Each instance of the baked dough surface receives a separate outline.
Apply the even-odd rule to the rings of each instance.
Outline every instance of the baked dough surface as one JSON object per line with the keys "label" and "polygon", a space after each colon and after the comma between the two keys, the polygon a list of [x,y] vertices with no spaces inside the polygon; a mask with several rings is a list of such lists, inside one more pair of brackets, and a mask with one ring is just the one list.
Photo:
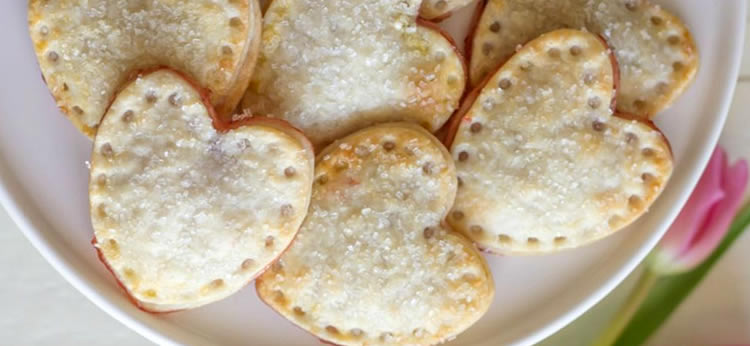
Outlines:
{"label": "baked dough surface", "polygon": [[97,248],[102,258],[121,284],[142,308],[151,311],[171,311],[195,307],[221,299],[239,290],[261,272],[287,248],[295,236],[306,214],[310,197],[314,165],[311,145],[288,126],[268,121],[259,120],[219,133],[203,95],[178,74],[169,70],[159,70],[139,77],[120,92],[105,116],[94,142],[90,183],[90,207]]}
{"label": "baked dough surface", "polygon": [[454,227],[488,250],[505,254],[532,254],[577,247],[611,234],[629,224],[643,214],[662,191],[672,172],[671,150],[665,137],[651,122],[624,118],[613,114],[610,105],[614,95],[613,65],[607,47],[597,36],[581,31],[565,29],[546,33],[523,47],[501,68],[491,76],[473,101],[467,99],[467,110],[456,119],[460,121],[451,149],[460,182],[456,202],[448,220]]}
{"label": "baked dough surface", "polygon": [[455,197],[456,181],[454,165],[447,152],[434,137],[418,126],[406,124],[387,124],[364,129],[334,143],[319,155],[310,212],[301,229],[297,239],[279,261],[255,282],[259,296],[284,317],[323,340],[342,345],[435,344],[450,339],[470,326],[486,312],[494,294],[492,278],[486,263],[470,241],[440,224]]}

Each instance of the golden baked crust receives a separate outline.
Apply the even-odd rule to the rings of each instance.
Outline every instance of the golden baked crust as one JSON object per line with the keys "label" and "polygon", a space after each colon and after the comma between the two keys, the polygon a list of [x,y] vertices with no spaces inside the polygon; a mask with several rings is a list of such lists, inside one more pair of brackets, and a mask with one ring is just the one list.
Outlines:
{"label": "golden baked crust", "polygon": [[440,225],[455,196],[456,184],[455,167],[447,151],[434,137],[418,126],[409,124],[385,124],[361,130],[331,145],[318,156],[310,211],[294,243],[275,264],[256,281],[257,292],[262,300],[290,321],[323,340],[343,345],[435,344],[451,339],[477,321],[488,309],[494,294],[494,285],[486,263],[470,241]]}
{"label": "golden baked crust", "polygon": [[474,0],[424,0],[421,5],[420,16],[429,20],[441,20],[451,15],[453,11],[460,9],[470,4]]}
{"label": "golden baked crust", "polygon": [[262,13],[266,13],[265,12],[270,4],[273,0],[260,0],[259,2]]}
{"label": "golden baked crust", "polygon": [[352,132],[373,124],[391,121],[410,121],[421,125],[432,132],[441,127],[457,107],[464,90],[466,77],[462,58],[457,53],[453,44],[432,26],[419,24],[416,18],[420,0],[356,0],[346,1],[326,0],[312,1],[290,0],[274,0],[264,15],[263,40],[259,61],[243,103],[250,113],[284,119],[306,132],[317,149]]}
{"label": "golden baked crust", "polygon": [[610,108],[614,92],[613,66],[606,46],[596,35],[574,30],[559,30],[545,34],[523,47],[501,68],[489,78],[474,100],[468,100],[466,112],[456,117],[459,122],[451,148],[460,182],[454,207],[447,220],[451,225],[488,250],[506,254],[533,254],[577,247],[611,234],[629,224],[643,214],[662,191],[672,173],[672,159],[668,142],[652,123],[614,116]]}
{"label": "golden baked crust", "polygon": [[276,122],[260,120],[229,127],[214,119],[211,107],[206,98],[185,79],[171,70],[162,69],[139,77],[118,94],[102,121],[94,142],[89,190],[92,223],[95,231],[95,244],[104,262],[139,306],[147,311],[169,311],[192,308],[221,299],[237,291],[261,272],[286,249],[295,236],[306,214],[310,199],[314,159],[311,145],[290,127]]}
{"label": "golden baked crust", "polygon": [[44,78],[59,107],[84,134],[93,137],[102,117],[121,86],[141,70],[165,66],[181,71],[197,81],[210,92],[211,101],[220,116],[227,117],[233,112],[245,91],[259,51],[261,21],[259,5],[255,0],[184,1],[150,0],[130,1],[30,0],[28,15],[30,33]]}
{"label": "golden baked crust", "polygon": [[617,110],[644,118],[650,118],[669,106],[690,85],[698,69],[699,57],[695,43],[688,29],[679,18],[660,7],[643,0],[487,0],[472,41],[470,69],[471,83],[475,86],[500,65],[514,54],[516,48],[546,32],[561,28],[586,29],[605,38],[614,51],[620,66],[621,82],[617,98]]}

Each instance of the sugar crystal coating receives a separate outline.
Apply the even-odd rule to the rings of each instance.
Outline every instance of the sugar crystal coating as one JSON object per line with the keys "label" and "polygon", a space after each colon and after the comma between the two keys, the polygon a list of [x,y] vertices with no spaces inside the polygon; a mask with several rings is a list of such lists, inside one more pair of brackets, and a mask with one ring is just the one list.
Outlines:
{"label": "sugar crystal coating", "polygon": [[273,1],[265,14],[261,55],[243,104],[251,113],[285,119],[305,132],[318,148],[347,134],[375,123],[391,121],[410,121],[421,125],[432,131],[439,129],[457,107],[464,88],[465,72],[460,58],[449,41],[438,32],[417,24],[416,18],[420,0],[326,0],[310,1]]}
{"label": "sugar crystal coating", "polygon": [[[662,8],[643,0],[489,0],[482,14],[473,38],[470,69],[471,83],[475,86],[514,54],[517,47],[549,31],[563,28],[584,29],[603,37],[613,49],[620,67],[621,81],[617,99],[618,110],[645,118],[651,117],[671,104],[693,80],[698,66],[698,52],[690,32],[679,19]],[[574,45],[563,48],[572,56],[579,56],[581,48]],[[559,48],[553,48],[548,52],[556,57],[561,53]],[[494,45],[490,52],[482,47],[488,44]],[[584,75],[587,81],[590,76]]]}
{"label": "sugar crystal coating", "polygon": [[[642,215],[663,189],[672,171],[671,151],[664,136],[648,123],[620,118],[607,106],[614,96],[613,67],[606,47],[594,34],[568,29],[550,32],[532,41],[518,51],[502,68],[492,75],[471,105],[466,113],[458,115],[459,125],[451,148],[462,183],[458,189],[456,202],[448,220],[452,226],[488,250],[501,253],[524,254],[555,251],[580,246],[613,233]],[[496,100],[495,106],[488,110],[481,101],[490,97]],[[529,60],[535,68],[522,72],[518,67]],[[576,54],[560,47],[578,47]],[[471,127],[477,123],[483,124],[479,133]],[[581,75],[592,75],[588,82]],[[553,49],[560,54],[548,54]],[[512,79],[512,87],[506,87]]]}
{"label": "sugar crystal coating", "polygon": [[[91,215],[98,247],[104,259],[117,278],[142,307],[154,311],[167,311],[194,307],[221,299],[241,288],[274,260],[293,239],[305,215],[309,201],[313,174],[312,150],[288,130],[258,123],[221,133],[217,131],[199,93],[179,75],[168,70],[161,70],[138,78],[119,93],[103,120],[94,144],[95,150],[92,158],[90,191]],[[179,106],[172,105],[166,97],[151,103],[143,97],[145,90],[156,90],[163,95],[178,93],[181,99]],[[295,180],[283,176],[284,167],[297,166]],[[126,114],[131,120],[124,123],[122,114]],[[247,139],[253,143],[252,147],[245,145]]]}
{"label": "sugar crystal coating", "polygon": [[[211,91],[211,101],[222,116],[234,110],[249,79],[249,71],[254,66],[260,39],[260,13],[256,1],[210,0],[175,1],[161,0],[142,0],[138,1],[30,0],[28,16],[31,35],[44,77],[61,110],[66,113],[80,130],[92,137],[109,104],[121,86],[139,70],[163,66],[169,66],[184,72]],[[240,31],[231,27],[228,18],[239,21],[243,26]],[[232,55],[223,54],[221,47],[226,47],[239,54]],[[71,111],[74,104],[87,111],[83,114]]]}
{"label": "sugar crystal coating", "polygon": [[[493,284],[485,262],[468,241],[441,224],[453,200],[456,187],[455,167],[448,153],[434,137],[416,125],[386,124],[359,131],[331,145],[319,154],[315,172],[328,177],[327,185],[315,185],[309,213],[295,241],[279,260],[279,266],[264,273],[257,281],[257,291],[263,300],[288,319],[321,339],[343,345],[420,344],[435,344],[451,338],[472,324],[486,311],[493,295]],[[342,160],[349,162],[345,170],[336,169],[336,163]],[[387,150],[381,144],[384,139],[394,143],[394,148]],[[368,156],[357,155],[357,148],[368,147]],[[424,174],[425,163],[430,163],[431,175]],[[284,300],[274,300],[277,291],[284,295]]]}

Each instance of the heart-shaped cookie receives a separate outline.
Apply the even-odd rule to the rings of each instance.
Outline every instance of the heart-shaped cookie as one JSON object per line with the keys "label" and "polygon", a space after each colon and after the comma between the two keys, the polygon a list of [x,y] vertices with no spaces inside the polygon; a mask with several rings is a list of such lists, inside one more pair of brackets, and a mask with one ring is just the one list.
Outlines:
{"label": "heart-shaped cookie", "polygon": [[453,11],[460,9],[470,4],[474,0],[423,0],[420,11],[420,16],[426,19],[434,21],[440,21],[450,16]]}
{"label": "heart-shaped cookie", "polygon": [[408,121],[417,123],[434,132],[443,125],[458,106],[465,84],[465,72],[462,59],[451,42],[430,23],[416,21],[420,0],[361,0],[347,1],[325,0],[312,1],[294,0],[274,0],[264,15],[263,42],[258,65],[243,103],[250,113],[272,116],[286,120],[302,130],[318,148],[354,131],[376,123],[391,121]]}
{"label": "heart-shaped cookie", "polygon": [[485,313],[494,295],[493,282],[485,261],[468,240],[440,225],[454,200],[456,188],[455,166],[448,152],[431,134],[416,125],[400,123],[380,125],[362,130],[334,143],[318,155],[310,211],[294,243],[275,264],[256,281],[257,293],[268,305],[295,324],[323,340],[342,345],[435,344],[448,340],[469,327]]}
{"label": "heart-shaped cookie", "polygon": [[207,97],[183,77],[170,70],[162,69],[138,77],[119,93],[104,117],[95,139],[91,164],[90,191],[91,218],[95,233],[95,244],[101,258],[138,305],[147,311],[169,311],[192,308],[221,299],[237,291],[262,271],[289,246],[306,214],[310,198],[314,166],[312,147],[300,133],[280,121],[257,119],[242,124],[226,125],[216,119]]}
{"label": "heart-shaped cookie", "polygon": [[492,252],[524,254],[546,252],[576,247],[606,236],[624,227],[644,213],[661,192],[672,172],[671,150],[665,137],[652,123],[615,116],[610,107],[614,95],[614,65],[604,42],[595,35],[575,30],[560,30],[545,34],[526,45],[467,99],[466,107],[455,119],[455,137],[450,147],[457,166],[459,185],[456,203],[447,220],[457,229]]}
{"label": "heart-shaped cookie", "polygon": [[475,86],[515,53],[516,48],[546,32],[562,28],[586,29],[605,38],[616,55],[621,71],[621,82],[617,98],[617,110],[643,118],[649,118],[670,105],[684,91],[694,78],[698,68],[698,52],[694,41],[688,29],[681,20],[661,7],[642,0],[485,0],[482,5],[484,9],[479,20],[469,49],[471,56],[470,70],[471,82]]}
{"label": "heart-shaped cookie", "polygon": [[220,116],[229,116],[239,102],[247,86],[259,50],[261,19],[257,0],[193,0],[189,1],[143,0],[120,1],[102,0],[30,0],[28,13],[30,33],[44,78],[59,107],[82,132],[92,137],[109,105],[122,85],[142,70],[165,65],[185,72],[209,91],[211,102]]}

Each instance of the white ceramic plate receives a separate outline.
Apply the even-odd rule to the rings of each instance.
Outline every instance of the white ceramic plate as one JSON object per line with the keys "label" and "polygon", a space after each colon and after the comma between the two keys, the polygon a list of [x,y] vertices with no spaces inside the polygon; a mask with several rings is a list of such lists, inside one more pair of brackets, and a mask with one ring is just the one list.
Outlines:
{"label": "white ceramic plate", "polygon": [[[228,299],[196,310],[165,315],[153,315],[141,312],[132,305],[97,259],[90,242],[93,233],[89,220],[87,196],[87,166],[91,144],[57,110],[41,78],[28,34],[25,1],[3,1],[0,7],[2,53],[0,57],[0,162],[0,200],[19,227],[47,260],[72,284],[106,312],[153,341],[163,344],[213,344],[302,345],[317,344],[316,339],[295,328],[256,299],[252,285]],[[658,2],[680,15],[691,28],[701,52],[701,68],[695,83],[674,107],[658,117],[657,122],[670,140],[673,147],[676,164],[674,176],[661,197],[648,213],[630,228],[591,246],[550,256],[521,258],[489,257],[497,288],[494,304],[482,320],[453,343],[459,345],[528,345],[540,341],[570,322],[601,299],[633,269],[656,243],[680,209],[699,177],[718,138],[726,116],[738,73],[743,39],[746,3],[742,0],[707,1],[703,0],[663,0]],[[472,9],[465,9],[443,24],[461,39]]]}

